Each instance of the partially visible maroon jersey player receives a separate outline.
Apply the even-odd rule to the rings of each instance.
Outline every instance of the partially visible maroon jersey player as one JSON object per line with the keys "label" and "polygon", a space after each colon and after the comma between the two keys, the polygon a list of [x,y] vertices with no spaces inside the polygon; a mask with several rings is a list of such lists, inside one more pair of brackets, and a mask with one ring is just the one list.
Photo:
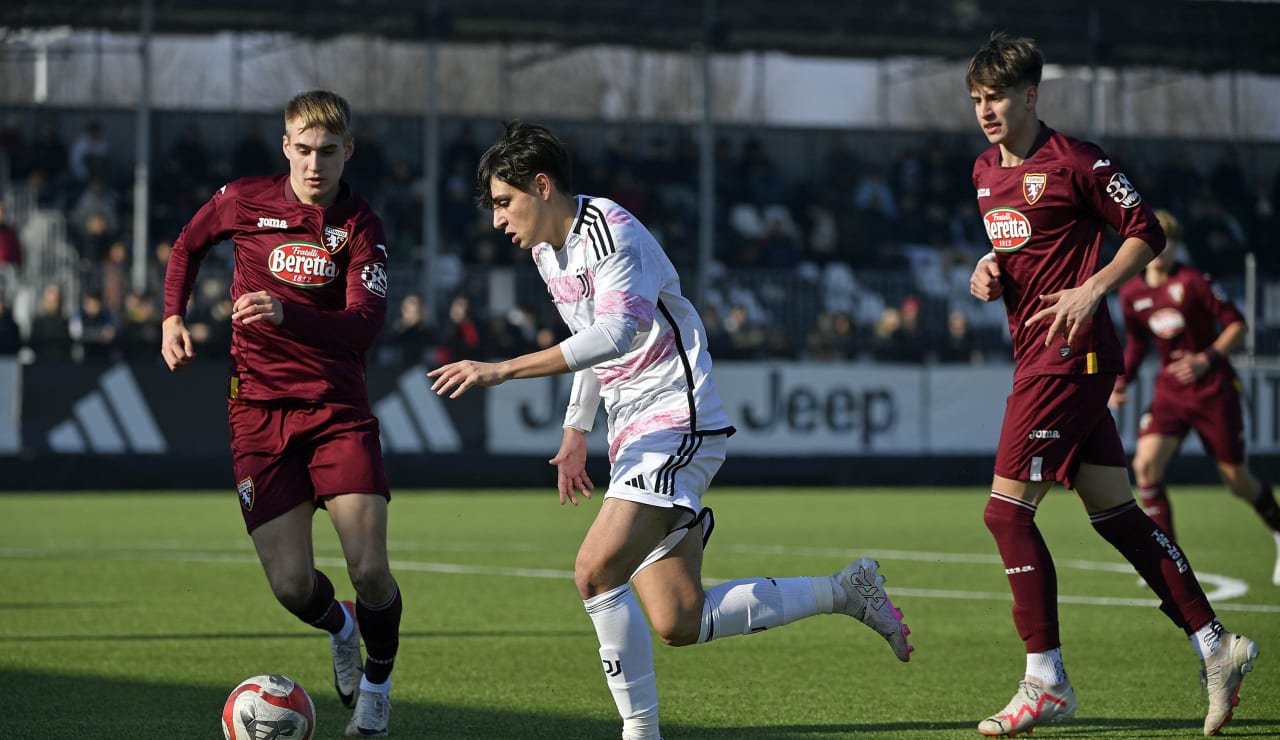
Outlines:
{"label": "partially visible maroon jersey player", "polygon": [[1239,381],[1227,357],[1241,342],[1246,330],[1245,318],[1228,296],[1201,271],[1176,261],[1174,244],[1181,240],[1181,227],[1173,213],[1161,210],[1157,214],[1171,245],[1147,265],[1145,273],[1126,282],[1119,291],[1126,329],[1125,368],[1111,396],[1111,405],[1117,408],[1127,401],[1126,383],[1134,379],[1153,341],[1161,358],[1150,405],[1140,420],[1133,467],[1144,509],[1171,537],[1175,534],[1165,480],[1166,469],[1191,429],[1196,429],[1207,452],[1216,462],[1221,479],[1233,494],[1249,503],[1271,531],[1277,547],[1277,558],[1273,571],[1273,584],[1280,586],[1280,512],[1269,482],[1257,479],[1246,465],[1244,426]]}
{"label": "partially visible maroon jersey player", "polygon": [[[1016,361],[1012,392],[1008,397],[984,519],[996,542],[1012,592],[1014,624],[1026,647],[1026,673],[1006,707],[978,723],[978,731],[987,736],[1010,736],[1074,716],[1077,699],[1062,662],[1055,564],[1035,521],[1038,505],[1056,481],[1077,493],[1096,531],[1116,548],[1151,585],[1166,615],[1188,634],[1205,667],[1210,705],[1204,728],[1213,735],[1229,720],[1244,671],[1250,670],[1258,648],[1251,639],[1224,631],[1182,552],[1137,505],[1131,491],[1123,448],[1107,402],[1124,359],[1104,298],[1165,247],[1165,237],[1153,212],[1108,155],[1096,146],[1058,133],[1039,121],[1036,107],[1044,60],[1034,41],[995,33],[972,58],[965,78],[978,122],[992,146],[977,158],[972,175],[978,205],[994,250],[977,264],[971,280],[971,294],[984,301],[1004,298]],[[1101,249],[1109,226],[1123,238],[1115,257],[1101,265]]]}
{"label": "partially visible maroon jersey player", "polygon": [[[363,355],[374,343],[386,319],[387,255],[383,226],[368,204],[340,180],[344,166],[354,151],[348,102],[332,92],[314,91],[297,95],[287,104],[282,148],[291,168],[287,175],[243,178],[222,187],[193,217],[174,243],[167,270],[161,352],[171,370],[180,370],[196,356],[183,317],[201,262],[215,245],[230,240],[234,245],[232,344],[227,392],[234,474],[242,514],[275,598],[302,621],[330,633],[335,685],[342,703],[355,709],[346,734],[374,737],[388,733],[390,674],[397,651],[402,602],[387,556],[387,507],[390,496],[381,454],[378,422],[370,410]],[[312,517],[317,507],[326,509],[342,545],[357,601],[338,603],[330,578],[313,566]],[[369,659],[361,659],[361,631]]]}

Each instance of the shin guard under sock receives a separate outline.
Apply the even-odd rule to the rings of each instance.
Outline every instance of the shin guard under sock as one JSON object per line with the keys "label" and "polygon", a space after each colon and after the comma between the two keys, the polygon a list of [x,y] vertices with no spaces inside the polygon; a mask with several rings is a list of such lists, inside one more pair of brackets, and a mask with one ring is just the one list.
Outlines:
{"label": "shin guard under sock", "polygon": [[1034,521],[1036,505],[993,492],[984,511],[984,520],[996,541],[1014,599],[1013,616],[1015,626],[1029,653],[1044,653],[1060,647],[1059,626],[1057,607],[1056,570],[1050,553]]}

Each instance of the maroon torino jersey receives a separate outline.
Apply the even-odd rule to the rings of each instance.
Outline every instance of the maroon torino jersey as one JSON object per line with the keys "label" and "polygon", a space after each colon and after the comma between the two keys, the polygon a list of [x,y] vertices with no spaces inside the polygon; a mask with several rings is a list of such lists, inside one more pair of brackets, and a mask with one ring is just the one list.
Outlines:
{"label": "maroon torino jersey", "polygon": [[1121,348],[1105,302],[1101,302],[1089,326],[1083,327],[1070,348],[1061,337],[1046,348],[1044,341],[1051,321],[1045,320],[1026,328],[1025,321],[1048,305],[1038,297],[1082,284],[1099,269],[1100,251],[1108,224],[1123,237],[1139,237],[1159,253],[1165,246],[1165,236],[1152,210],[1100,148],[1053,131],[1042,123],[1040,133],[1023,165],[1002,168],[999,145],[994,145],[976,159],[972,177],[980,210],[1002,274],[1001,279],[1015,358],[1015,378],[1037,375],[1118,374],[1123,370]]}
{"label": "maroon torino jersey", "polygon": [[367,403],[364,352],[373,345],[385,321],[387,285],[385,236],[382,224],[368,204],[342,183],[338,200],[328,208],[299,202],[286,175],[244,178],[222,187],[194,216],[174,244],[167,271],[165,289],[165,317],[184,314],[200,262],[215,244],[230,239],[234,241],[234,274],[230,289],[232,301],[246,293],[266,291],[283,303],[283,324],[277,327],[264,321],[246,325],[233,321],[230,395],[234,398],[257,401],[300,399],[305,401]]}
{"label": "maroon torino jersey", "polygon": [[[1159,352],[1161,369],[1183,353],[1198,353],[1209,347],[1220,334],[1220,329],[1238,321],[1244,321],[1244,317],[1228,296],[1201,271],[1187,265],[1175,264],[1166,282],[1157,287],[1149,287],[1141,274],[1126,282],[1119,292],[1127,335],[1124,376],[1129,382],[1134,379],[1153,338]],[[1168,392],[1193,390],[1197,393],[1213,394],[1234,385],[1235,374],[1226,360],[1213,364],[1203,377],[1191,386],[1184,385],[1167,372],[1160,372],[1156,378],[1157,389]]]}

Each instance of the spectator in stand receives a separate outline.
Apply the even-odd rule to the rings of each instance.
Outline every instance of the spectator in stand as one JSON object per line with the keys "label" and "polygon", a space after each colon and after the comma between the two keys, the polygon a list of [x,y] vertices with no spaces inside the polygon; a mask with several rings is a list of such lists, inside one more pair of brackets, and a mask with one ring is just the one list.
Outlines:
{"label": "spectator in stand", "polygon": [[109,245],[98,272],[98,287],[107,310],[116,317],[123,314],[125,297],[129,290],[130,275],[129,250],[124,240],[116,239]]}
{"label": "spectator in stand", "polygon": [[766,339],[765,328],[761,323],[754,319],[746,306],[741,302],[733,304],[721,323],[729,341],[717,349],[717,355],[725,359],[755,359],[762,353]]}
{"label": "spectator in stand", "polygon": [[112,359],[116,354],[119,329],[116,319],[105,307],[100,294],[87,290],[83,295],[79,309],[74,313],[69,324],[70,334],[73,341],[72,356],[79,361],[98,361]]}
{"label": "spectator in stand", "polygon": [[812,361],[827,362],[838,362],[856,359],[862,352],[862,338],[858,335],[856,323],[849,313],[842,311],[824,311],[817,316],[814,327],[807,334],[807,359]]}
{"label": "spectator in stand", "polygon": [[1185,149],[1179,149],[1159,170],[1155,180],[1159,187],[1151,197],[1165,204],[1171,212],[1183,214],[1189,213],[1194,203],[1201,193],[1202,183],[1204,179],[1191,160],[1189,152]]}
{"label": "spectator in stand", "polygon": [[68,166],[73,177],[81,183],[87,183],[92,178],[97,177],[109,180],[113,177],[110,146],[99,121],[93,120],[87,123],[83,131],[73,142],[69,153]]}
{"label": "spectator in stand", "polygon": [[353,134],[353,139],[359,148],[360,156],[350,159],[344,171],[344,176],[355,190],[361,193],[372,203],[379,203],[382,199],[384,179],[387,171],[387,158],[381,137],[366,123],[361,123]]}
{"label": "spectator in stand", "polygon": [[937,348],[937,361],[944,364],[959,364],[980,365],[984,363],[985,357],[983,350],[971,327],[968,316],[963,310],[954,309],[949,312],[947,320],[947,331]]}
{"label": "spectator in stand", "polygon": [[[908,364],[918,364],[924,362],[925,348],[918,332],[908,330],[906,325],[908,312],[918,317],[918,301],[913,298],[907,298],[902,307],[888,306],[884,308],[874,327],[871,350],[873,358],[878,362]],[[910,308],[912,300],[916,303],[917,308]]]}
{"label": "spectator in stand", "polygon": [[470,359],[480,359],[481,339],[478,325],[472,314],[471,299],[465,295],[459,294],[452,298],[449,306],[447,323],[442,329],[436,351],[435,365]]}
{"label": "spectator in stand", "polygon": [[1190,219],[1186,228],[1187,246],[1194,266],[1218,278],[1243,275],[1244,271],[1244,256],[1247,249],[1245,233],[1239,221],[1223,205],[1207,184],[1193,204]]}
{"label": "spectator in stand", "polygon": [[147,264],[146,285],[146,293],[153,296],[162,295],[163,291],[168,262],[172,251],[172,241],[165,239],[157,241],[152,253],[152,260]]}
{"label": "spectator in stand", "polygon": [[0,131],[0,156],[8,160],[9,173],[12,178],[19,180],[25,177],[30,167],[30,146],[25,139],[21,122],[15,115],[6,120],[4,127]]}
{"label": "spectator in stand", "polygon": [[71,357],[71,342],[70,325],[63,304],[63,289],[58,283],[49,283],[42,291],[37,312],[32,320],[28,340],[28,344],[33,351],[37,360],[65,360]]}
{"label": "spectator in stand", "polygon": [[166,157],[176,162],[185,176],[193,183],[206,180],[210,174],[214,159],[211,155],[199,127],[192,122],[184,127],[167,151]]}
{"label": "spectator in stand", "polygon": [[22,346],[22,338],[20,329],[10,311],[4,295],[0,292],[0,356],[13,356],[18,354]]}
{"label": "spectator in stand", "polygon": [[162,337],[161,323],[157,318],[159,314],[156,299],[151,296],[128,292],[124,298],[123,320],[120,332],[119,346],[126,358],[135,361],[154,361],[156,346],[160,344]]}
{"label": "spectator in stand", "polygon": [[403,256],[402,250],[408,250],[422,243],[422,221],[423,189],[410,163],[402,159],[396,159],[391,163],[386,190],[381,211],[386,223],[388,242],[392,249]]}
{"label": "spectator in stand", "polygon": [[1234,146],[1226,146],[1222,151],[1207,180],[1209,189],[1228,212],[1240,222],[1246,221],[1252,204],[1250,180],[1240,162],[1238,153]]}
{"label": "spectator in stand", "polygon": [[110,189],[106,180],[99,176],[94,176],[89,181],[86,188],[80,196],[68,216],[69,226],[76,239],[76,245],[82,260],[96,264],[104,257],[111,242],[118,238],[120,223],[117,198]]}
{"label": "spectator in stand", "polygon": [[58,199],[65,197],[65,190],[70,176],[68,151],[62,137],[59,121],[53,116],[42,121],[32,146],[30,157],[30,169],[28,174],[40,173],[46,186],[46,192],[56,194]]}
{"label": "spectator in stand", "polygon": [[274,174],[281,170],[283,165],[266,144],[257,120],[249,120],[245,125],[231,155],[232,173],[238,177],[243,177]]}
{"label": "spectator in stand", "polygon": [[11,265],[15,271],[20,270],[23,263],[23,250],[19,235],[15,227],[7,221],[6,208],[2,199],[0,202],[0,270],[5,265]]}
{"label": "spectator in stand", "polygon": [[427,323],[423,309],[421,297],[414,292],[404,296],[400,302],[398,315],[384,334],[384,339],[378,352],[379,363],[385,365],[410,366],[425,360],[424,355],[434,343],[434,334]]}

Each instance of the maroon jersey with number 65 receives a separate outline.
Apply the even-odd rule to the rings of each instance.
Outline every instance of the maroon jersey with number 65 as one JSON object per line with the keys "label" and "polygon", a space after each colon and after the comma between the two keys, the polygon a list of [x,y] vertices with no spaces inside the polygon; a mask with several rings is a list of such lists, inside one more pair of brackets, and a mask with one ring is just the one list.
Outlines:
{"label": "maroon jersey with number 65", "polygon": [[295,196],[287,175],[238,179],[220,189],[196,214],[175,241],[166,274],[164,316],[184,315],[200,263],[214,245],[229,239],[234,242],[234,272],[230,289],[232,301],[246,293],[265,291],[283,303],[283,324],[277,327],[265,321],[245,325],[233,321],[230,394],[233,399],[264,402],[293,399],[311,402],[341,402],[367,404],[364,353],[373,345],[386,319],[387,255],[383,225],[367,203],[342,183],[337,201],[328,208],[304,203]]}
{"label": "maroon jersey with number 65", "polygon": [[994,145],[977,158],[972,175],[979,205],[1000,271],[1015,359],[1015,378],[1037,375],[1119,374],[1123,367],[1122,350],[1105,301],[1100,303],[1088,327],[1082,327],[1071,347],[1060,337],[1046,348],[1044,343],[1051,319],[1025,327],[1026,320],[1050,305],[1039,297],[1081,285],[1100,268],[1100,251],[1109,225],[1123,238],[1140,237],[1158,254],[1165,247],[1165,237],[1155,215],[1127,179],[1098,146],[1071,138],[1041,124],[1040,134],[1022,165],[1002,167],[1000,146]]}

